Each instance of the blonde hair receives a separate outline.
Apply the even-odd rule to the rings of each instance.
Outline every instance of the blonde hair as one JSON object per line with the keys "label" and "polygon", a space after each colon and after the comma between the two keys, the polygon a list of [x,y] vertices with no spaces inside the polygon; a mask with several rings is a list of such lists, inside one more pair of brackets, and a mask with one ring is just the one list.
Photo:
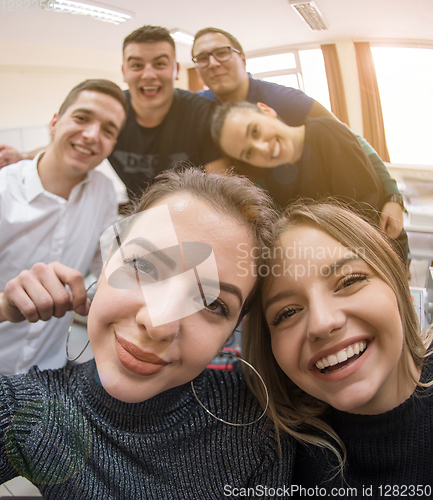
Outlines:
{"label": "blonde hair", "polygon": [[[420,334],[419,323],[414,309],[403,263],[396,254],[392,245],[380,230],[355,213],[330,199],[326,203],[301,201],[290,206],[275,226],[273,247],[278,243],[283,233],[290,228],[305,224],[312,224],[327,233],[353,252],[359,254],[359,249],[363,250],[360,256],[394,292],[397,300],[404,336],[403,351],[401,361],[408,376],[419,386],[426,387],[433,383],[421,383],[411,371],[409,361],[411,357],[417,369],[421,369],[428,353],[427,348],[433,337],[433,329],[428,330],[423,340]],[[269,389],[269,414],[278,429],[289,433],[301,441],[328,448],[336,454],[342,469],[345,458],[345,448],[338,435],[319,417],[329,408],[328,404],[306,393],[290,380],[277,363],[272,352],[269,329],[262,310],[262,298],[259,293],[255,298],[252,308],[246,319],[243,337],[243,355],[262,375]],[[247,381],[263,406],[265,401],[262,386],[246,373]]]}

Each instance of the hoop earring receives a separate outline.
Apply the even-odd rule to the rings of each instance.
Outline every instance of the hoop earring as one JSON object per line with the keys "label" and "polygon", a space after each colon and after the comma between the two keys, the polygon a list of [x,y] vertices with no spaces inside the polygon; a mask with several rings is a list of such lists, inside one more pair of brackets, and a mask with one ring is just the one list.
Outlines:
{"label": "hoop earring", "polygon": [[[69,326],[68,331],[66,343],[66,352],[67,360],[71,362],[75,361],[81,357],[81,356],[87,348],[90,342],[88,339],[84,347],[80,353],[74,358],[70,358],[69,353],[69,341],[71,330],[75,320],[76,313],[74,312],[72,316],[71,322]],[[86,293],[98,282],[96,281],[95,281],[91,283],[91,285],[86,289]]]}
{"label": "hoop earring", "polygon": [[222,351],[222,353],[238,360],[247,365],[251,369],[252,369],[259,378],[265,390],[266,394],[266,403],[265,408],[261,415],[257,418],[251,422],[245,423],[234,423],[226,421],[218,417],[205,407],[203,403],[199,399],[196,393],[193,382],[191,379],[191,387],[194,395],[196,399],[202,408],[209,414],[214,418],[228,425],[235,426],[248,426],[253,424],[257,422],[262,419],[265,415],[267,411],[269,404],[269,395],[267,387],[262,377],[256,369],[249,363],[245,360],[236,355],[232,354],[228,352]]}

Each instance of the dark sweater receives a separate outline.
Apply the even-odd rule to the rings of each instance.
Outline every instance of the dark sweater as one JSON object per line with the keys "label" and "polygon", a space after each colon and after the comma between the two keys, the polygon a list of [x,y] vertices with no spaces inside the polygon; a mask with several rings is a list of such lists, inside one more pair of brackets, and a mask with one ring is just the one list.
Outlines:
{"label": "dark sweater", "polygon": [[[293,483],[307,487],[324,487],[329,494],[332,488],[348,487],[356,488],[357,495],[348,492],[345,498],[383,498],[387,496],[394,497],[433,498],[433,389],[417,389],[410,398],[396,408],[384,414],[369,416],[351,414],[333,409],[324,418],[333,428],[345,444],[347,452],[347,462],[344,472],[344,479],[339,475],[333,478],[335,471],[331,467],[337,463],[329,452],[322,451],[317,447],[300,447],[297,455]],[[433,363],[431,359],[424,368],[421,380],[425,382],[433,379]]]}
{"label": "dark sweater", "polygon": [[[265,418],[250,426],[233,427],[219,422],[205,412],[193,396],[190,383],[166,391],[144,402],[133,404],[121,402],[111,397],[100,385],[94,360],[79,366],[41,372],[35,367],[27,374],[10,377],[0,376],[0,484],[18,475],[26,476],[40,489],[44,498],[52,500],[165,499],[218,500],[232,497],[233,488],[262,486],[280,487],[289,485],[292,469],[292,452],[289,442],[283,442],[284,467],[280,463],[277,446],[270,422]],[[259,416],[262,410],[247,388],[240,374],[206,370],[194,381],[198,397],[214,414],[233,422],[250,422]]]}

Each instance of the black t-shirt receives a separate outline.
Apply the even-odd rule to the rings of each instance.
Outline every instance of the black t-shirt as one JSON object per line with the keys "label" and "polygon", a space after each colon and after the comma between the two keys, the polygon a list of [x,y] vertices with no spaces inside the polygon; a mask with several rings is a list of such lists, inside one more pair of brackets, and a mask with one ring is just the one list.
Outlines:
{"label": "black t-shirt", "polygon": [[[125,125],[119,136],[117,143],[112,153],[108,158],[111,164],[127,188],[129,196],[139,194],[145,189],[156,175],[165,170],[173,167],[180,162],[187,161],[198,167],[223,157],[218,148],[214,145],[210,135],[210,122],[215,104],[199,95],[179,89],[175,89],[173,102],[168,113],[161,124],[153,128],[144,128],[137,123],[134,110],[130,104]],[[125,91],[126,97],[130,103],[130,91]]]}

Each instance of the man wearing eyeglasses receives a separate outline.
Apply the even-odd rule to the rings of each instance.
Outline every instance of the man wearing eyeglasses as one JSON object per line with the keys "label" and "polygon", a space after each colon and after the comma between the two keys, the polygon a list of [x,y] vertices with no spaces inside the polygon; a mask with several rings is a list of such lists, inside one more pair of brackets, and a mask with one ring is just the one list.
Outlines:
{"label": "man wearing eyeglasses", "polygon": [[[131,199],[139,196],[158,173],[174,166],[179,162],[186,161],[199,167],[208,165],[210,169],[226,168],[227,164],[221,159],[222,155],[211,139],[210,132],[210,121],[215,105],[203,97],[191,92],[174,88],[180,66],[176,61],[175,43],[168,31],[164,27],[146,25],[133,31],[124,39],[122,72],[129,89],[125,92],[129,107],[126,121],[113,152],[108,159],[124,184]],[[0,168],[10,163],[33,158],[38,150],[27,153],[20,153],[13,148],[0,144]]]}
{"label": "man wearing eyeglasses", "polygon": [[[226,31],[211,26],[200,30],[195,35],[192,50],[192,59],[196,66],[196,70],[209,90],[200,91],[201,95],[213,101],[221,103],[232,101],[247,101],[255,104],[261,102],[273,108],[284,122],[291,126],[298,126],[303,124],[308,117],[314,118],[324,116],[336,119],[326,108],[300,90],[253,78],[246,70],[246,58],[241,45],[235,37]],[[403,245],[407,245],[407,237],[403,230],[403,199],[395,181],[391,178],[387,169],[379,156],[366,140],[357,135],[358,140],[370,159],[383,185],[387,202],[382,209],[381,226],[391,238],[396,238],[403,232]]]}

